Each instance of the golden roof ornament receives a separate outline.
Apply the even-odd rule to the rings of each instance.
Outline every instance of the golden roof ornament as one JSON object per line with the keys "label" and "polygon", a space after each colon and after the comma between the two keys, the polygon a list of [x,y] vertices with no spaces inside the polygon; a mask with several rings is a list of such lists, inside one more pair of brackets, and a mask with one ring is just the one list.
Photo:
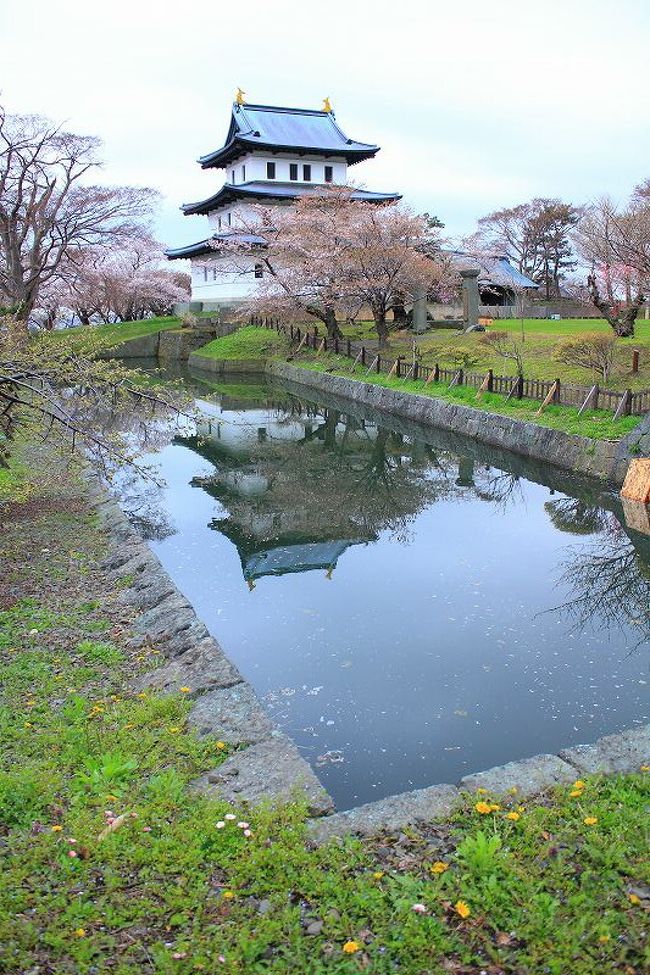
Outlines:
{"label": "golden roof ornament", "polygon": [[238,87],[236,93],[235,102],[239,105],[244,105],[245,101],[244,97],[246,93],[242,89]]}
{"label": "golden roof ornament", "polygon": [[332,113],[333,109],[328,96],[323,99],[323,111],[327,113]]}

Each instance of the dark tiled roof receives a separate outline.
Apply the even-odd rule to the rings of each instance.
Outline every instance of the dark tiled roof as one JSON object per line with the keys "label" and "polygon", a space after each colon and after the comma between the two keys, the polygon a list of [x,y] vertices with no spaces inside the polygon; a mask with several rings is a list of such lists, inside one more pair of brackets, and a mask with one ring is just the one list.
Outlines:
{"label": "dark tiled roof", "polygon": [[210,242],[229,244],[245,244],[263,246],[267,243],[264,238],[260,236],[230,231],[216,233],[203,241],[181,247],[168,249],[164,253],[169,260],[192,258],[214,253],[219,249]]}
{"label": "dark tiled roof", "polygon": [[332,112],[261,105],[233,104],[231,121],[225,143],[221,148],[199,158],[202,168],[225,167],[230,161],[255,148],[268,149],[276,151],[314,152],[332,156],[343,156],[351,164],[374,156],[380,148],[376,145],[358,142],[347,137],[338,126]]}
{"label": "dark tiled roof", "polygon": [[479,283],[498,285],[503,287],[539,289],[539,285],[512,265],[507,257],[503,255],[475,255],[459,251],[453,251],[453,261],[459,268],[468,268],[473,267],[479,270]]}
{"label": "dark tiled roof", "polygon": [[[216,194],[205,200],[181,206],[184,214],[206,214],[218,207],[243,199],[263,200],[283,199],[290,200],[317,192],[320,187],[316,184],[305,184],[264,181],[255,181],[239,184],[225,184]],[[402,195],[394,192],[375,192],[359,189],[353,191],[351,195],[353,200],[372,202],[390,202],[400,200]]]}

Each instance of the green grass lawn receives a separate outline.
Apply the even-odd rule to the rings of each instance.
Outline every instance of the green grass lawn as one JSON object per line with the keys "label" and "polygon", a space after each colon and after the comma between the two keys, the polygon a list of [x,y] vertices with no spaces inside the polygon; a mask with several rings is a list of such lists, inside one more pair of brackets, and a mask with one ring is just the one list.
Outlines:
{"label": "green grass lawn", "polygon": [[14,504],[1,506],[3,586],[0,608],[0,842],[0,972],[69,975],[256,975],[395,975],[567,975],[642,975],[649,967],[650,867],[647,856],[650,779],[646,765],[633,775],[590,778],[527,802],[514,793],[499,801],[486,794],[469,796],[452,820],[364,840],[311,848],[305,830],[305,810],[300,803],[247,810],[197,796],[186,788],[194,776],[217,765],[232,746],[196,734],[187,724],[191,694],[134,693],[129,679],[159,661],[156,645],[133,648],[128,619],[114,595],[133,581],[127,576],[110,585],[96,567],[105,546],[92,509],[84,501],[83,481],[36,450],[13,468]]}
{"label": "green grass lawn", "polygon": [[231,334],[214,340],[200,349],[196,354],[202,357],[220,360],[261,360],[288,353],[289,345],[287,338],[273,330],[252,326],[246,326]]}
{"label": "green grass lawn", "polygon": [[[522,343],[525,375],[531,379],[558,379],[590,386],[597,378],[592,370],[564,365],[554,358],[553,351],[556,344],[568,335],[574,336],[583,332],[611,333],[611,327],[602,319],[568,319],[557,322],[526,318],[522,337],[521,320],[495,320],[491,330],[507,331],[513,339]],[[389,354],[411,354],[414,340],[425,364],[433,364],[437,361],[443,368],[451,368],[464,359],[470,371],[486,371],[491,367],[497,375],[513,375],[515,371],[513,362],[500,357],[482,341],[482,332],[465,335],[454,329],[432,329],[418,337],[409,331],[391,333]],[[636,327],[637,336],[630,339],[618,339],[616,345],[614,369],[606,385],[613,389],[650,389],[650,321],[640,320]],[[342,326],[344,334],[358,341],[377,342],[373,323],[363,322],[350,326]],[[638,374],[631,374],[633,349],[640,350],[640,365]]]}
{"label": "green grass lawn", "polygon": [[181,321],[176,316],[152,318],[140,321],[125,322],[105,325],[85,326],[48,333],[48,337],[57,339],[68,338],[92,333],[106,340],[112,345],[116,345],[124,341],[165,330],[181,328]]}

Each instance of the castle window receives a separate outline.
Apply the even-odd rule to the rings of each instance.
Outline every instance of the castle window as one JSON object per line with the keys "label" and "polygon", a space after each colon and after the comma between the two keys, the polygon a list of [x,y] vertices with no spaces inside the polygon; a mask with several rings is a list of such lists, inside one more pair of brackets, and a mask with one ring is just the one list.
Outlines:
{"label": "castle window", "polygon": [[235,172],[234,168],[231,172],[231,180],[232,184],[235,184],[236,180],[235,176]]}
{"label": "castle window", "polygon": [[203,268],[204,282],[207,282],[208,280],[208,270],[207,266],[204,266]]}
{"label": "castle window", "polygon": [[221,230],[222,226],[222,220],[220,215],[218,218],[218,229]]}
{"label": "castle window", "polygon": [[290,170],[290,180],[295,182],[298,178],[298,165],[294,163],[291,163],[289,168]]}
{"label": "castle window", "polygon": [[212,272],[212,276],[214,282],[215,281],[217,280],[217,271],[215,267]]}
{"label": "castle window", "polygon": [[271,180],[276,178],[276,166],[275,162],[267,162],[266,169],[267,179]]}
{"label": "castle window", "polygon": [[329,165],[325,165],[324,170],[324,178],[326,183],[330,183],[333,182],[333,166]]}
{"label": "castle window", "polygon": [[246,168],[245,164],[241,166],[242,178],[242,182],[246,182]]}
{"label": "castle window", "polygon": [[256,263],[254,270],[254,275],[256,279],[262,279],[264,272],[262,264]]}
{"label": "castle window", "polygon": [[307,182],[311,182],[311,165],[306,163],[303,167],[303,181]]}
{"label": "castle window", "polygon": [[227,217],[228,225],[231,226],[231,213],[229,212]]}

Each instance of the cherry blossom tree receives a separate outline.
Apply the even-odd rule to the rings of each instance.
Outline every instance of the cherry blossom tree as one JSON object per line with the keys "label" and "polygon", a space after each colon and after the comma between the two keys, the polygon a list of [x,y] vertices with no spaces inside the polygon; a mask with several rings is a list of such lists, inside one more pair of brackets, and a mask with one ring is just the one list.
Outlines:
{"label": "cherry blossom tree", "polygon": [[627,206],[619,207],[607,196],[592,204],[577,228],[575,237],[580,254],[590,270],[587,280],[588,293],[591,301],[609,323],[618,337],[634,336],[636,319],[644,301],[650,281],[650,181],[636,188]]}
{"label": "cherry blossom tree", "polygon": [[101,249],[118,245],[148,223],[157,194],[151,188],[91,185],[89,179],[99,166],[99,139],[67,132],[57,125],[39,116],[10,116],[0,105],[0,303],[13,308],[16,319],[26,324],[44,288],[69,271],[73,255],[88,248]]}
{"label": "cherry blossom tree", "polygon": [[330,337],[341,337],[336,314],[348,314],[364,303],[371,309],[381,345],[388,340],[387,314],[395,305],[427,293],[442,276],[444,262],[431,254],[431,228],[426,218],[416,216],[400,204],[378,206],[353,199],[351,188],[334,187],[317,190],[297,200],[293,207],[252,207],[248,216],[239,219],[231,244],[214,243],[226,255],[219,268],[225,274],[237,269],[242,273],[250,273],[251,259],[255,260],[264,272],[254,295],[245,308],[264,314],[295,316],[307,314],[323,322]]}

